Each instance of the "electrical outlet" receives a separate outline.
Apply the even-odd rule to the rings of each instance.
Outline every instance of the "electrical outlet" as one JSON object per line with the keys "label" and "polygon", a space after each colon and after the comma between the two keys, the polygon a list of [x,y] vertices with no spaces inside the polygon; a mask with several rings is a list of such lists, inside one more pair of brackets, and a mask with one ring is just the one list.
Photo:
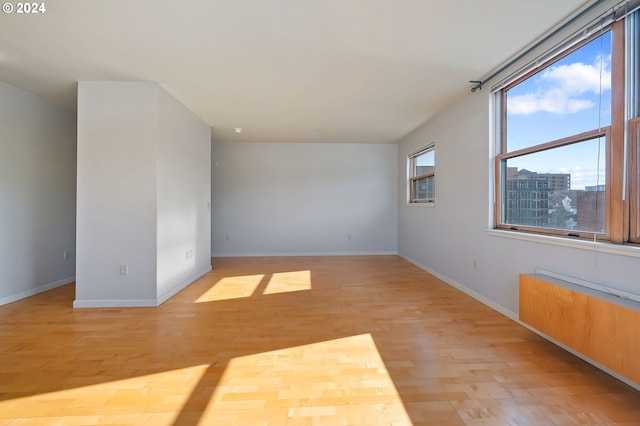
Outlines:
{"label": "electrical outlet", "polygon": [[230,241],[230,236],[227,234],[225,238],[226,241]]}
{"label": "electrical outlet", "polygon": [[478,261],[477,259],[473,259],[473,267],[474,269],[478,269],[479,263],[478,265]]}
{"label": "electrical outlet", "polygon": [[121,264],[120,267],[120,275],[128,275],[128,265],[126,264]]}
{"label": "electrical outlet", "polygon": [[69,260],[70,258],[70,252],[67,250],[66,249],[63,253],[63,260]]}

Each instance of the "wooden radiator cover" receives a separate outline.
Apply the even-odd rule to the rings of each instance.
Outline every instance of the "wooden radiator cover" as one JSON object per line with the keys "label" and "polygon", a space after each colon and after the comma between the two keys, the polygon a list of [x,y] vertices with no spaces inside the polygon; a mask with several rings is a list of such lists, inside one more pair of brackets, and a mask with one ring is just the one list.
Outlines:
{"label": "wooden radiator cover", "polygon": [[640,303],[623,299],[540,274],[527,275],[521,274],[520,279],[519,308],[520,320],[543,333],[624,377],[636,383],[640,383]]}

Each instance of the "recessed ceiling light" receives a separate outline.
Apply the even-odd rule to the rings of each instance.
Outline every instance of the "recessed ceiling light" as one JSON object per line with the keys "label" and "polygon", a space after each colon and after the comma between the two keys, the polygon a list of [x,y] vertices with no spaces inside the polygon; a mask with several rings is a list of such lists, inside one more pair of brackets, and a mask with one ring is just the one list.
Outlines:
{"label": "recessed ceiling light", "polygon": [[237,133],[242,133],[242,128],[238,127],[237,127],[235,129],[234,127],[234,132]]}

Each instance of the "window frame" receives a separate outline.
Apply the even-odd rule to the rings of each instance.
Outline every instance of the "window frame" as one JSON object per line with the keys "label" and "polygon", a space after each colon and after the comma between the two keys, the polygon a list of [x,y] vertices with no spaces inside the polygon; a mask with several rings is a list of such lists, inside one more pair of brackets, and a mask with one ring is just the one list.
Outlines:
{"label": "window frame", "polygon": [[629,210],[629,241],[633,243],[640,243],[640,117],[636,117],[629,120],[629,126],[628,137],[630,150],[629,163],[629,203],[631,208]]}
{"label": "window frame", "polygon": [[[640,182],[636,182],[635,197],[635,216],[636,220],[635,233],[635,241],[630,237],[628,197],[624,196],[625,168],[625,101],[626,88],[625,75],[625,20],[619,20],[604,27],[587,38],[560,52],[528,72],[514,79],[495,92],[497,140],[494,161],[494,229],[520,232],[622,243],[629,242],[640,242],[640,202],[638,192]],[[611,56],[611,125],[521,149],[508,152],[506,134],[507,118],[506,97],[507,91],[571,54],[610,30],[612,47]],[[518,225],[505,223],[507,177],[506,172],[506,163],[507,159],[581,142],[601,136],[605,136],[605,180],[606,184],[605,203],[605,233]],[[636,142],[634,152],[637,157],[638,146]]]}
{"label": "window frame", "polygon": [[[499,192],[496,198],[499,199],[506,198],[504,193],[506,190],[506,178],[505,173],[507,160],[529,154],[537,153],[578,143],[603,137],[605,138],[605,153],[607,161],[605,176],[605,182],[609,182],[611,178],[611,168],[608,163],[609,163],[611,156],[610,130],[611,126],[607,126],[600,129],[596,129],[552,141],[502,154],[496,155],[495,160],[496,174],[499,174],[500,183]],[[593,239],[595,235],[600,240],[610,240],[608,232],[610,228],[610,215],[605,214],[605,233],[597,233],[588,231],[572,230],[531,226],[529,225],[509,224],[503,222],[504,210],[497,211],[499,217],[496,221],[496,229],[504,229],[514,231],[521,231],[579,238],[586,238]],[[611,203],[611,191],[607,190],[605,193],[605,213],[609,210]]]}
{"label": "window frame", "polygon": [[[433,142],[414,152],[408,156],[408,204],[435,204],[435,188],[435,143]],[[433,198],[421,199],[414,198],[415,193],[414,189],[418,181],[427,178],[433,178]],[[429,152],[434,152],[434,162],[433,171],[419,175],[416,175],[417,171],[417,158]]]}

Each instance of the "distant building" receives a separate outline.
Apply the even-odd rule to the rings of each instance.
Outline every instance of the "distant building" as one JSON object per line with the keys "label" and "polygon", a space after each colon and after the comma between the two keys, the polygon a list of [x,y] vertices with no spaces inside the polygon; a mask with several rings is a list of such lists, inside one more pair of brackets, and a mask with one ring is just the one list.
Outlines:
{"label": "distant building", "polygon": [[[552,195],[561,191],[570,191],[570,174],[557,174],[533,172],[525,169],[519,170],[515,167],[508,167],[507,171],[506,190],[506,223],[516,225],[546,227],[556,227],[567,228],[574,212],[568,211],[564,212],[562,203],[556,206],[551,204]],[[554,209],[559,210],[562,215],[561,219]]]}
{"label": "distant building", "polygon": [[605,215],[606,185],[599,185],[587,186],[582,190],[570,190],[571,174],[538,173],[523,169],[519,170],[515,167],[509,167],[507,171],[506,204],[506,223],[516,225],[546,227],[551,228],[601,233],[605,232]]}
{"label": "distant building", "polygon": [[518,170],[517,167],[509,167],[507,170],[507,179],[517,179],[521,180],[524,179],[540,181],[549,181],[549,188],[553,191],[568,191],[571,187],[571,174],[565,174],[543,173],[534,172],[524,169]]}
{"label": "distant building", "polygon": [[435,166],[429,165],[423,166],[425,165],[421,166],[416,166],[416,176],[425,175],[423,174],[432,173],[435,171]]}
{"label": "distant building", "polygon": [[583,189],[587,192],[604,192],[606,189],[606,185],[602,184],[603,185],[591,186],[585,186],[585,189]]}
{"label": "distant building", "polygon": [[605,185],[593,186],[585,187],[585,191],[579,191],[577,195],[577,209],[580,213],[577,217],[577,229],[584,231],[603,233],[605,232]]}
{"label": "distant building", "polygon": [[[414,198],[420,200],[433,200],[435,196],[434,180],[433,176],[418,179],[414,188]],[[429,165],[424,166],[416,166],[416,176],[421,176],[426,174],[435,172],[435,166]]]}

